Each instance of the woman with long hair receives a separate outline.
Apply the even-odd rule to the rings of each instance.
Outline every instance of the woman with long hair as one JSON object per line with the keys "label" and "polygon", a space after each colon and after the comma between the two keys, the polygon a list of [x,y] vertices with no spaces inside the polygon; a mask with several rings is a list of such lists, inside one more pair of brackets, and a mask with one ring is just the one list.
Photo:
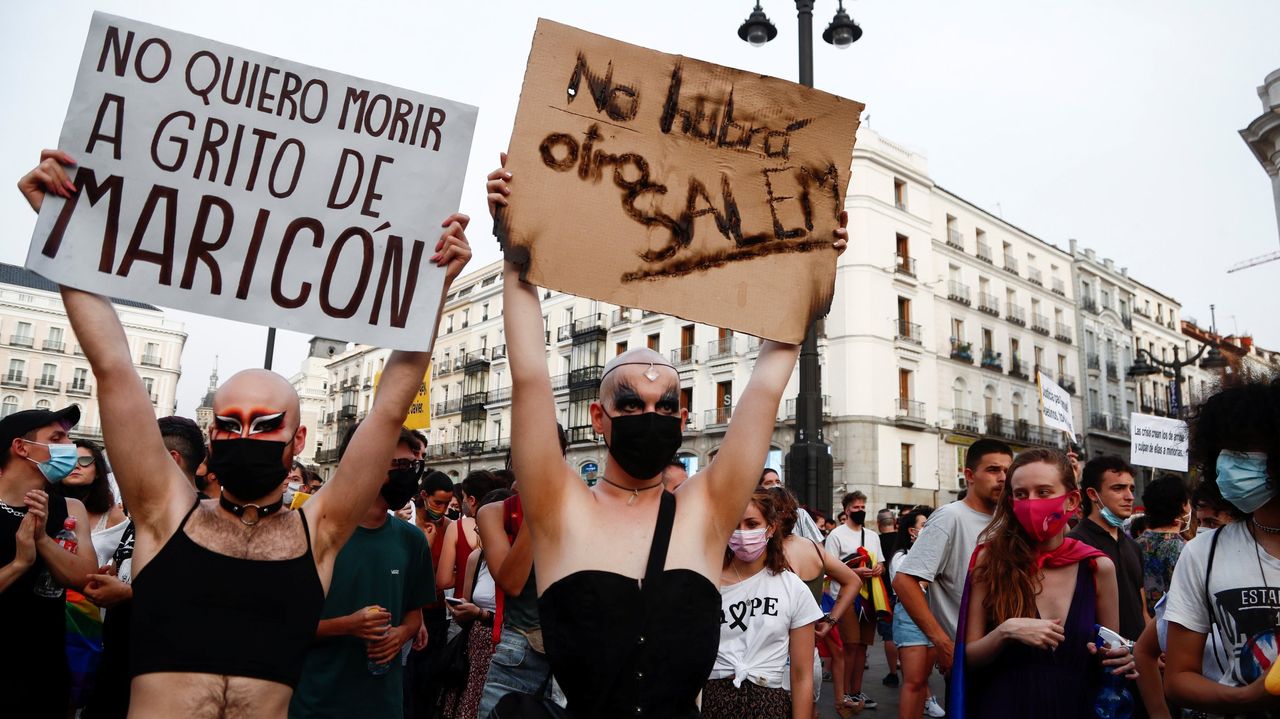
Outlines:
{"label": "woman with long hair", "polygon": [[813,719],[814,623],[824,615],[803,582],[787,568],[778,503],[773,491],[756,489],[725,551],[720,591],[722,597],[720,642],[715,664],[703,692],[702,715],[704,719]]}
{"label": "woman with long hair", "polygon": [[1093,658],[1096,623],[1114,629],[1119,621],[1118,594],[1114,564],[1098,550],[1066,537],[1067,521],[1080,506],[1080,493],[1072,467],[1064,454],[1044,448],[1020,453],[1010,467],[993,519],[981,536],[963,600],[956,652],[963,660],[963,691],[951,693],[951,716],[1032,717],[1039,719],[1075,719],[1092,714],[1103,670],[1132,678],[1134,664],[1127,647],[1110,648],[1101,668]]}
{"label": "woman with long hair", "polygon": [[[829,576],[831,581],[841,587],[841,592],[830,612],[815,624],[815,639],[831,659],[835,711],[842,717],[850,715],[859,708],[856,702],[845,700],[843,647],[838,631],[831,631],[842,615],[849,610],[861,586],[861,581],[853,570],[826,551],[823,545],[795,532],[799,515],[803,511],[789,489],[779,486],[770,489],[778,503],[784,552],[788,568],[799,577],[821,607],[825,580]],[[815,664],[815,703],[822,683],[817,680],[821,666],[820,662]]]}
{"label": "woman with long hair", "polygon": [[84,504],[89,516],[91,534],[100,567],[107,563],[118,544],[127,518],[121,506],[117,501],[110,485],[108,465],[101,447],[92,441],[80,439],[73,441],[77,449],[77,461],[70,474],[60,482],[52,485],[52,491],[60,496],[78,499]]}
{"label": "woman with long hair", "polygon": [[[935,650],[932,644],[914,622],[906,611],[899,608],[893,615],[892,631],[903,673],[903,683],[900,695],[899,710],[899,719],[916,719],[923,714],[932,717],[945,715],[930,693],[928,683],[929,677],[936,662]],[[931,506],[917,506],[903,513],[898,520],[896,551],[888,562],[888,573],[892,581],[933,510]],[[927,592],[927,582],[920,582],[922,589]]]}

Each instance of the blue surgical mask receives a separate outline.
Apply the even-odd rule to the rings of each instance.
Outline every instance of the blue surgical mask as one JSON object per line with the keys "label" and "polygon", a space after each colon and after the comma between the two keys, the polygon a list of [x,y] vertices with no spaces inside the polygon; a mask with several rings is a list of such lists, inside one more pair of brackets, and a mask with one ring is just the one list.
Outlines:
{"label": "blue surgical mask", "polygon": [[1114,528],[1119,528],[1123,526],[1125,520],[1114,513],[1105,506],[1099,503],[1100,509],[1100,513],[1104,520]]}
{"label": "blue surgical mask", "polygon": [[68,476],[75,466],[78,455],[77,447],[71,443],[64,444],[58,443],[48,444],[26,440],[22,441],[47,447],[51,458],[45,462],[37,462],[28,457],[27,459],[35,463],[47,480],[53,483],[58,483]]}
{"label": "blue surgical mask", "polygon": [[1268,458],[1267,453],[1255,452],[1241,452],[1230,450],[1221,450],[1216,461],[1217,485],[1224,499],[1230,502],[1243,512],[1252,513],[1266,504],[1278,494],[1269,480],[1266,467]]}

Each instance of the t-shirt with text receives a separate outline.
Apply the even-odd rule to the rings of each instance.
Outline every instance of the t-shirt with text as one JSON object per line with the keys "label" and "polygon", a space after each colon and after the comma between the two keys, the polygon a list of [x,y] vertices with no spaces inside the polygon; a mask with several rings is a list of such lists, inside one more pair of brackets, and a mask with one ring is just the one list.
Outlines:
{"label": "t-shirt with text", "polygon": [[930,610],[945,633],[954,640],[965,581],[971,556],[977,545],[979,536],[991,521],[991,515],[974,510],[961,500],[943,506],[933,512],[898,570],[931,583],[927,596]]}
{"label": "t-shirt with text", "polygon": [[720,645],[710,679],[733,678],[736,687],[744,680],[772,688],[782,688],[789,668],[789,631],[810,624],[822,617],[823,613],[806,586],[794,573],[785,571],[776,575],[764,568],[754,576],[721,589],[722,599]]}
{"label": "t-shirt with text", "polygon": [[1191,631],[1208,635],[1210,627],[1210,603],[1214,621],[1225,646],[1228,663],[1219,683],[1231,686],[1244,686],[1264,675],[1277,657],[1277,630],[1280,618],[1280,561],[1258,546],[1248,530],[1247,522],[1235,522],[1216,531],[1220,534],[1209,577],[1207,598],[1205,588],[1206,566],[1214,533],[1208,533],[1198,536],[1186,544],[1175,567],[1171,586],[1166,598],[1165,618]]}

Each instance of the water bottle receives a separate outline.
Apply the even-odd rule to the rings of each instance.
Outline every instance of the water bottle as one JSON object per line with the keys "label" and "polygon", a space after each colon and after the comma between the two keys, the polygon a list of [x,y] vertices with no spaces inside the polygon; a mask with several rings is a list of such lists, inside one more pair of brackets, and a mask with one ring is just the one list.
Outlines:
{"label": "water bottle", "polygon": [[[367,659],[367,669],[370,674],[377,676],[385,674],[391,669],[391,661],[395,660],[394,656],[392,660],[384,664],[375,663],[371,658]],[[378,607],[369,607],[367,613],[373,614],[383,610]],[[366,640],[367,647],[372,646],[377,640]],[[385,636],[386,631],[390,631],[390,624],[388,623],[382,636]]]}
{"label": "water bottle", "polygon": [[[1098,719],[1132,719],[1134,701],[1128,687],[1128,680],[1112,673],[1107,667],[1103,667],[1103,673],[1094,707],[1094,716]],[[1127,642],[1115,632],[1099,625],[1095,625],[1096,636],[1095,643],[1101,654],[1104,643],[1114,647]]]}
{"label": "water bottle", "polygon": [[[41,570],[34,585],[33,592],[38,596],[53,599],[63,598],[64,594],[64,588],[56,582],[49,569],[46,565]],[[63,527],[54,538],[55,542],[65,550],[73,554],[78,553],[78,542],[76,532],[77,523],[74,516],[69,516],[64,520]]]}

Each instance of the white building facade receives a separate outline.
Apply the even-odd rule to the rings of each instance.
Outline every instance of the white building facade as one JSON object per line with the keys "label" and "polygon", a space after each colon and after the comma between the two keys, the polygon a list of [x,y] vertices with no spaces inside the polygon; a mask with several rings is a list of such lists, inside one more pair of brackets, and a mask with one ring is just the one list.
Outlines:
{"label": "white building facade", "polygon": [[[80,407],[81,419],[72,436],[101,439],[101,420],[97,398],[97,383],[72,330],[56,285],[18,266],[0,263],[0,368],[0,416],[33,408],[57,409],[74,404]],[[162,309],[131,301],[113,300],[123,326],[136,369],[148,391],[156,418],[175,414],[177,384],[181,374],[181,357],[187,336],[182,323],[166,318]]]}

